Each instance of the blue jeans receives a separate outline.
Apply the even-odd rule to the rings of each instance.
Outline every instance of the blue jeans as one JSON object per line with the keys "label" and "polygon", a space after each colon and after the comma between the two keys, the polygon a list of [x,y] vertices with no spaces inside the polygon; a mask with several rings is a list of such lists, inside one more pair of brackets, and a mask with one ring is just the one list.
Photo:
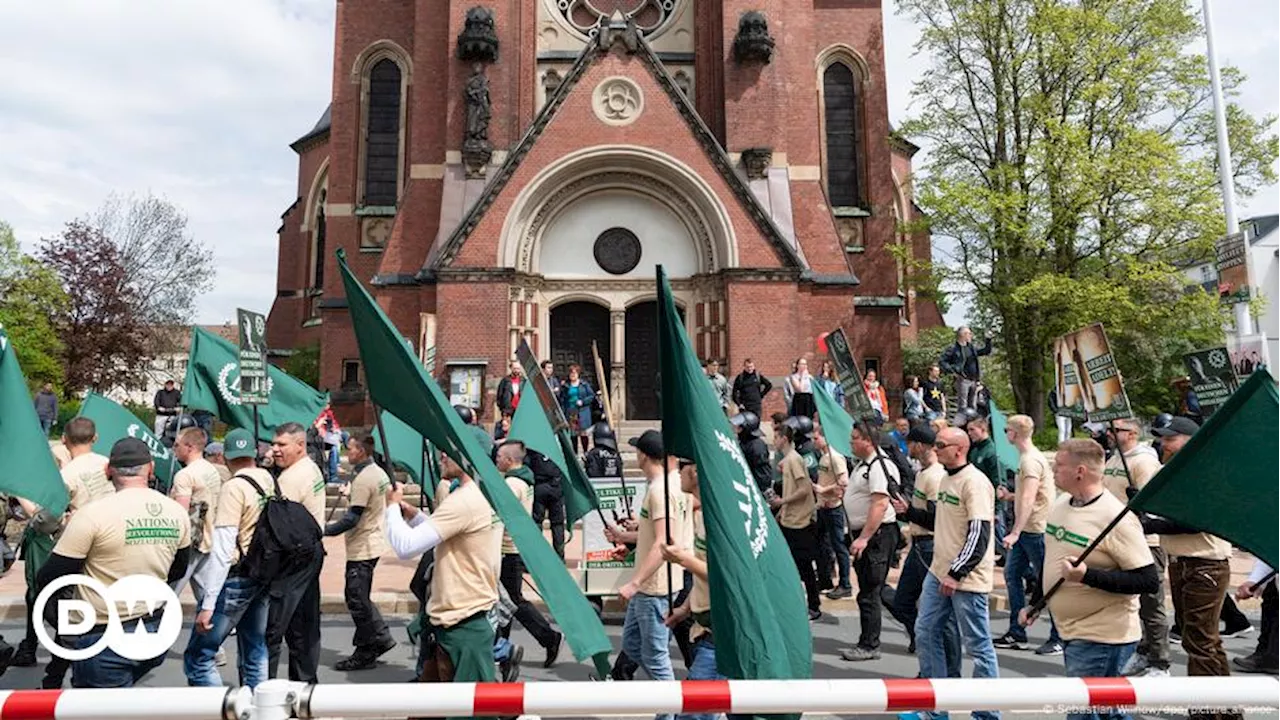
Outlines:
{"label": "blue jeans", "polygon": [[[915,628],[918,615],[918,606],[925,579],[929,574],[928,568],[932,561],[933,553],[933,536],[920,536],[912,539],[910,549],[903,564],[898,583],[888,608],[892,616],[903,624],[911,638],[915,639]],[[961,649],[958,625],[953,616],[943,629],[943,643],[947,672],[946,677],[961,678]]]}
{"label": "blue jeans", "polygon": [[328,464],[329,468],[328,482],[333,483],[339,482],[339,459],[340,461],[339,447],[331,445],[327,446],[328,454]]}
{"label": "blue jeans", "polygon": [[269,610],[268,588],[245,577],[228,577],[225,582],[213,614],[211,631],[204,633],[192,632],[183,657],[183,669],[190,686],[219,687],[225,685],[215,665],[215,655],[234,627],[238,646],[237,668],[239,673],[239,684],[252,689],[268,677],[268,651],[265,637]]}
{"label": "blue jeans", "polygon": [[[710,634],[704,634],[694,644],[692,650],[693,660],[688,670],[687,680],[726,680],[725,676],[719,673],[716,663],[716,657],[714,641]],[[677,717],[681,720],[713,720],[719,716],[712,714],[682,714]],[[728,720],[745,720],[751,716],[727,714]]]}
{"label": "blue jeans", "polygon": [[[973,678],[999,678],[999,669],[990,631],[987,593],[957,591],[949,597],[943,595],[941,582],[930,572],[924,581],[916,627],[917,652],[922,675],[926,678],[946,678],[948,672],[944,648],[944,628],[954,618],[958,624],[964,648],[974,662]],[[972,717],[979,720],[997,720],[1000,716],[999,711],[974,711]],[[946,717],[948,713],[932,713],[932,717]]]}
{"label": "blue jeans", "polygon": [[822,508],[817,511],[824,520],[824,526],[828,532],[828,539],[834,552],[838,575],[838,587],[844,589],[851,589],[851,560],[849,548],[845,541],[846,519],[843,507],[835,508]]}
{"label": "blue jeans", "polygon": [[[670,654],[671,631],[663,623],[670,609],[666,597],[638,593],[628,602],[622,634],[622,650],[643,668],[651,680],[674,680]],[[658,720],[672,720],[674,715],[657,715]]]}
{"label": "blue jeans", "polygon": [[42,417],[39,418],[43,433],[46,437],[49,435],[55,420],[54,418],[48,418]]}
{"label": "blue jeans", "polygon": [[[135,683],[153,669],[161,665],[165,659],[166,652],[148,660],[136,661],[122,657],[108,647],[92,657],[72,663],[72,688],[124,688],[133,687]],[[99,627],[74,640],[74,649],[84,649],[97,643],[105,633],[105,627]],[[157,632],[161,618],[158,614],[142,623],[149,634]],[[135,623],[131,622],[127,626],[131,626]]]}
{"label": "blue jeans", "polygon": [[[1137,642],[1122,644],[1107,644],[1084,640],[1071,640],[1064,644],[1064,655],[1065,675],[1072,677],[1117,677],[1121,675],[1121,669],[1136,650]],[[1072,713],[1065,716],[1070,720],[1101,720],[1101,718],[1111,718],[1115,720],[1128,720],[1129,714],[1113,709],[1090,713]]]}
{"label": "blue jeans", "polygon": [[[1018,616],[1021,609],[1026,606],[1024,583],[1027,578],[1036,583],[1041,583],[1045,553],[1044,534],[1040,533],[1022,532],[1016,542],[1007,552],[1005,563],[1004,574],[1009,605],[1010,620],[1008,634],[1021,642],[1027,642],[1026,628],[1018,624]],[[1060,642],[1060,637],[1050,616],[1050,642]]]}

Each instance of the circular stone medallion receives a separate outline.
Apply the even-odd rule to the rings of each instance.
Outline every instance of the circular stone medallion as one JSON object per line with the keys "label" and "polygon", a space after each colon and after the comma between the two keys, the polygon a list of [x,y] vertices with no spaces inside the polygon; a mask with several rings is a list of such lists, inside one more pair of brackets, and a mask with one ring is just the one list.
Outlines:
{"label": "circular stone medallion", "polygon": [[610,274],[623,275],[634,269],[640,262],[642,250],[640,241],[631,230],[621,227],[614,227],[605,230],[596,239],[593,249],[594,258],[599,266]]}
{"label": "circular stone medallion", "polygon": [[644,100],[642,90],[629,78],[618,75],[604,79],[594,90],[593,107],[598,118],[606,124],[618,126],[628,125],[636,120],[643,110]]}

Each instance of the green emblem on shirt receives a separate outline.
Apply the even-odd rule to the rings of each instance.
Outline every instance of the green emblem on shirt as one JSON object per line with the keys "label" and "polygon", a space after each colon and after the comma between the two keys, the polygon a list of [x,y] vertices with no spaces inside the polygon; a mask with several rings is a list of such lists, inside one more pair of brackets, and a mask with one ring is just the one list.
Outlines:
{"label": "green emblem on shirt", "polygon": [[1090,541],[1088,537],[1071,532],[1064,527],[1059,525],[1047,524],[1046,529],[1047,533],[1058,541],[1084,548],[1088,546]]}
{"label": "green emblem on shirt", "polygon": [[945,491],[940,491],[938,495],[938,502],[959,506],[960,504],[960,497]]}

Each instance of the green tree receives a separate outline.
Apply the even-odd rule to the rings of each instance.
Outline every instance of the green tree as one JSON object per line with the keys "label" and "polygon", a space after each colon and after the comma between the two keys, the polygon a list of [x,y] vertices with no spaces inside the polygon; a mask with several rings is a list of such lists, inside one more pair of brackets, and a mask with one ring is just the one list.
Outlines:
{"label": "green tree", "polygon": [[319,365],[320,347],[318,343],[314,343],[296,349],[286,360],[282,369],[290,375],[306,383],[319,391],[320,373]]}
{"label": "green tree", "polygon": [[11,227],[0,221],[0,325],[4,326],[14,346],[17,357],[27,379],[34,389],[48,382],[60,390],[63,386],[64,370],[61,360],[63,345],[50,318],[67,306],[68,300],[53,272],[22,252]]}
{"label": "green tree", "polygon": [[[1213,241],[1224,229],[1216,172],[1211,100],[1205,58],[1184,50],[1202,36],[1202,27],[1185,0],[900,0],[901,11],[923,29],[918,46],[933,62],[913,91],[920,114],[900,129],[930,146],[930,160],[915,187],[934,237],[955,246],[954,257],[933,266],[940,282],[964,288],[972,304],[974,325],[997,329],[1017,409],[1043,425],[1046,391],[1053,372],[1047,357],[1053,336],[1098,320],[1105,323],[1136,407],[1147,411],[1169,405],[1165,381],[1183,349],[1220,338],[1225,317],[1214,298],[1185,292],[1179,266],[1210,257]],[[1273,179],[1277,145],[1272,117],[1254,118],[1233,104],[1227,113],[1237,192],[1245,197]],[[1224,73],[1225,96],[1236,97],[1243,76],[1231,68]]]}
{"label": "green tree", "polygon": [[944,327],[922,329],[915,339],[904,344],[902,349],[903,353],[904,375],[915,375],[923,379],[927,376],[929,367],[938,363],[943,351],[955,341],[955,334],[952,329]]}

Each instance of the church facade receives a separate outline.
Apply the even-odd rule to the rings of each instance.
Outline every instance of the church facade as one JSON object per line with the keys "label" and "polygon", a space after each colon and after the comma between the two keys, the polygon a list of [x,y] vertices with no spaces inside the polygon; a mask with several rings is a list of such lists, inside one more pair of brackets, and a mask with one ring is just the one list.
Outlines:
{"label": "church facade", "polygon": [[882,10],[878,1],[830,0],[800,4],[775,0],[515,0],[427,3],[420,0],[338,0],[332,103],[315,127],[292,144],[299,157],[298,192],[280,227],[277,295],[268,322],[268,342],[278,356],[318,344],[321,386],[331,391],[339,420],[360,424],[367,419],[365,384],[333,251],[345,247],[350,264],[457,402],[488,407],[521,339],[562,373],[572,363],[608,386],[618,416],[645,420],[657,417],[655,265],[665,266],[697,353],[720,360],[731,377],[747,357],[775,380],[787,374],[797,356],[814,358],[822,333],[844,326],[860,363],[875,368],[890,389],[902,386],[902,343],[942,319],[935,305],[909,287],[907,265],[930,260],[930,242],[910,195],[912,145],[890,131],[885,85]]}

